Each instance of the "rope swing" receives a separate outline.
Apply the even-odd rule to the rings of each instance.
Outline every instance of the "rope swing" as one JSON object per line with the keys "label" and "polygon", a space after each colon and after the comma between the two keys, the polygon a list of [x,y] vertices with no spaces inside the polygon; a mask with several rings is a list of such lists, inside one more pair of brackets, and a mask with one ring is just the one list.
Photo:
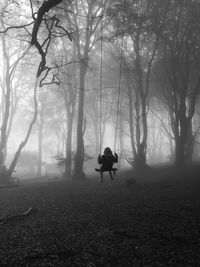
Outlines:
{"label": "rope swing", "polygon": [[[99,113],[100,117],[99,120],[100,136],[99,141],[100,139],[99,144],[99,150],[101,154],[102,144],[102,86],[103,70],[103,34],[102,36],[103,30],[103,12],[102,10],[101,17],[101,21],[100,25],[101,29],[99,30],[101,30],[100,45],[100,98]],[[103,0],[101,2],[101,6],[103,6]]]}
{"label": "rope swing", "polygon": [[122,41],[120,51],[120,58],[119,75],[118,91],[117,98],[117,108],[116,121],[115,132],[114,147],[114,151],[116,151],[117,147],[118,130],[119,118],[119,114],[120,112],[119,107],[120,101],[120,97],[122,82],[122,71],[123,59],[124,41],[124,36],[125,18],[126,4],[126,0],[124,0],[123,7],[123,13],[122,30]]}
{"label": "rope swing", "polygon": [[[122,78],[122,66],[123,60],[124,40],[124,34],[125,18],[126,4],[126,0],[124,0],[123,12],[122,31],[122,41],[120,51],[120,57],[119,76],[118,90],[117,97],[117,110],[116,119],[115,130],[114,147],[114,151],[116,151],[117,142],[118,134],[119,114],[120,94],[121,90]],[[101,26],[100,49],[100,94],[99,113],[99,120],[100,136],[99,140],[100,140],[99,144],[100,148],[99,147],[100,151],[101,154],[102,146],[102,90],[103,68],[103,23],[103,13],[102,13],[101,17],[101,21],[100,28]]]}

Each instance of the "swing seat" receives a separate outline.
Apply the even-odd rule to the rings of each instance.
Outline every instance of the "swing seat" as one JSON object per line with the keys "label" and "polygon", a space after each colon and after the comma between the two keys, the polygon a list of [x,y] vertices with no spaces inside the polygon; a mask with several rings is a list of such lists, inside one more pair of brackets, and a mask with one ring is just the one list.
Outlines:
{"label": "swing seat", "polygon": [[100,172],[113,171],[113,172],[117,171],[117,168],[113,168],[104,170],[97,168],[95,168],[95,171]]}

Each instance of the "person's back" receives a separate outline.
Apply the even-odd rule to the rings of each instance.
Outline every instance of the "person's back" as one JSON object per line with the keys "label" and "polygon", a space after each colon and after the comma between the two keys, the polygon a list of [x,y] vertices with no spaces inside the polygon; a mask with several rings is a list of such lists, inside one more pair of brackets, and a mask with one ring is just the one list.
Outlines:
{"label": "person's back", "polygon": [[118,156],[115,152],[113,156],[113,154],[110,148],[108,146],[106,149],[105,147],[104,153],[103,155],[99,155],[98,159],[98,163],[101,164],[101,169],[100,167],[101,173],[101,181],[103,181],[103,172],[105,171],[109,171],[109,172],[111,179],[113,179],[111,171],[112,171],[113,165],[113,164],[118,162]]}
{"label": "person's back", "polygon": [[107,171],[112,169],[114,163],[117,163],[117,157],[112,155],[113,154],[103,154],[101,157],[101,163],[99,163],[103,165],[101,166],[102,170]]}

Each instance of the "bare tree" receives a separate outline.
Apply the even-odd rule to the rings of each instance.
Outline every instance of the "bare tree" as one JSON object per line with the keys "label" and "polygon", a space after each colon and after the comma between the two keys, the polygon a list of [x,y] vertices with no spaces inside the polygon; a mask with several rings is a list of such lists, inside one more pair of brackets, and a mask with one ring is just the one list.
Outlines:
{"label": "bare tree", "polygon": [[[162,30],[158,30],[155,26],[155,32],[162,40],[160,48],[162,59],[158,64],[160,73],[163,72],[162,79],[165,79],[166,82],[163,88],[162,94],[167,104],[171,120],[171,126],[175,142],[175,164],[181,166],[185,164],[186,156],[188,149],[191,158],[191,149],[188,145],[192,145],[192,121],[195,111],[197,96],[199,92],[200,82],[200,74],[199,70],[200,64],[199,43],[200,37],[199,33],[200,21],[199,17],[200,5],[197,1],[192,2],[184,1],[174,1],[176,2],[171,2],[167,12],[166,22]],[[159,9],[165,9],[162,4]]]}
{"label": "bare tree", "polygon": [[[23,51],[17,54],[18,56],[17,58],[13,59],[12,54],[12,50],[9,43],[10,39],[5,36],[6,35],[1,34],[1,40],[3,55],[3,59],[5,70],[3,74],[2,91],[2,99],[4,99],[4,102],[2,110],[2,122],[1,129],[0,150],[0,170],[2,170],[3,166],[4,166],[6,153],[7,143],[8,137],[10,130],[12,118],[13,113],[12,112],[14,107],[11,105],[12,101],[12,83],[16,69],[21,62],[25,57],[29,51],[28,47],[23,53]],[[0,23],[1,21],[1,28],[5,29],[5,17],[1,15]],[[6,8],[10,5],[7,2],[4,8]]]}
{"label": "bare tree", "polygon": [[[66,115],[66,124],[67,128],[65,138],[65,166],[64,177],[68,179],[72,178],[74,172],[73,165],[74,160],[72,148],[73,127],[74,121],[76,102],[77,83],[76,80],[77,73],[76,68],[77,62],[75,62],[76,56],[76,51],[73,46],[72,53],[69,60],[69,55],[68,58],[69,62],[72,62],[67,66],[63,66],[63,68],[61,69],[58,77],[60,85],[59,88],[59,92],[61,95],[64,101],[64,107]],[[65,48],[63,44],[63,51],[66,51],[66,46]]]}
{"label": "bare tree", "polygon": [[[147,118],[149,101],[148,99],[149,95],[150,81],[153,63],[156,57],[159,42],[159,38],[153,32],[153,26],[155,18],[157,17],[155,12],[156,8],[152,1],[143,1],[135,0],[134,4],[130,1],[125,1],[123,2],[113,1],[117,3],[108,10],[108,15],[113,18],[113,25],[116,27],[113,35],[114,40],[119,38],[123,38],[124,42],[122,47],[123,51],[123,62],[126,76],[129,100],[129,122],[131,135],[131,143],[134,159],[135,167],[141,169],[145,168],[146,162],[146,154],[148,133]],[[163,24],[164,18],[163,16],[158,23],[157,27],[161,28]]]}
{"label": "bare tree", "polygon": [[70,12],[67,12],[73,34],[73,41],[75,45],[77,53],[77,58],[79,61],[79,90],[78,97],[79,95],[78,104],[78,110],[77,133],[77,147],[75,157],[75,168],[74,179],[82,179],[84,176],[83,170],[84,152],[84,140],[83,136],[84,132],[84,111],[85,89],[85,79],[88,67],[90,53],[95,43],[99,40],[100,30],[100,22],[102,18],[102,13],[105,7],[106,1],[94,0],[96,1],[86,0],[83,1],[75,0],[71,6]]}
{"label": "bare tree", "polygon": [[[38,67],[36,78],[37,77],[34,89],[34,111],[33,118],[29,126],[24,140],[20,144],[17,150],[9,168],[7,174],[8,179],[14,170],[15,167],[21,152],[28,140],[33,126],[37,118],[37,103],[36,94],[38,83],[42,84],[42,82],[46,77],[50,69],[50,68],[46,66],[46,58],[49,47],[50,46],[52,33],[55,28],[63,31],[70,37],[67,31],[63,27],[59,25],[59,20],[55,17],[46,17],[46,15],[53,7],[62,2],[61,0],[51,1],[53,0],[48,0],[43,3],[40,7],[37,12],[37,17],[34,16],[36,15],[33,11],[33,5],[30,0],[30,4],[32,11],[32,17],[33,21],[24,25],[17,25],[6,27],[4,19],[6,18],[7,8],[11,5],[16,4],[7,1],[1,11],[2,14],[1,19],[1,35],[3,51],[6,66],[5,79],[6,88],[5,93],[5,105],[1,130],[0,151],[0,169],[1,171],[4,163],[4,153],[6,145],[7,139],[8,124],[10,113],[11,86],[11,81],[14,71],[19,63],[27,54],[30,49],[29,45],[11,65],[9,59],[6,49],[6,33],[15,29],[24,29],[26,33],[30,33],[27,28],[33,23],[33,26],[30,45],[34,45],[37,49],[41,57],[41,61]],[[43,22],[46,27],[47,32],[47,36],[42,44],[39,43],[38,38],[38,32]],[[39,79],[40,75],[45,71],[44,77],[41,79]],[[5,168],[2,169],[5,171]]]}

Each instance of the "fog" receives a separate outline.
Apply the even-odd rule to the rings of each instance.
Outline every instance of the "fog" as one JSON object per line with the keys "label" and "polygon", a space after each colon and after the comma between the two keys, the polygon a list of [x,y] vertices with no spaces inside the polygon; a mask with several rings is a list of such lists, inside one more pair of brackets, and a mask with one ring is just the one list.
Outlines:
{"label": "fog", "polygon": [[200,206],[200,23],[200,0],[37,0],[0,0],[0,227],[1,245],[0,266],[108,266],[112,267],[141,266],[200,266],[199,248],[200,234],[199,228]]}
{"label": "fog", "polygon": [[[116,165],[119,170],[126,168],[142,168],[148,165],[173,164],[181,166],[199,160],[200,155],[199,144],[199,76],[197,59],[199,51],[198,37],[194,38],[186,56],[184,51],[189,36],[185,39],[175,39],[174,26],[167,22],[174,15],[169,12],[165,18],[163,14],[167,11],[161,3],[155,2],[147,11],[151,19],[145,21],[142,27],[137,19],[132,25],[131,8],[135,8],[136,13],[143,9],[141,3],[137,6],[112,5],[106,1],[103,7],[98,0],[90,7],[88,3],[78,1],[78,7],[68,5],[68,11],[61,4],[62,15],[56,8],[52,10],[60,26],[55,23],[53,15],[43,20],[39,16],[33,20],[31,14],[40,10],[43,17],[48,11],[41,1],[33,1],[32,5],[23,0],[20,5],[16,2],[5,1],[0,5],[3,14],[0,26],[1,51],[0,56],[0,99],[1,103],[0,112],[1,133],[0,146],[0,172],[8,171],[9,175],[14,172],[16,176],[25,178],[32,177],[63,177],[67,179],[81,179],[81,177],[95,175],[98,155],[103,153],[105,147],[109,147],[119,155],[119,161]],[[180,16],[176,18],[180,23],[179,35],[182,36],[189,19]],[[190,22],[194,36],[198,36],[192,23],[198,23],[199,19],[195,18],[194,22]],[[160,33],[160,23],[164,17],[163,34]],[[181,65],[188,66],[183,69]]]}

